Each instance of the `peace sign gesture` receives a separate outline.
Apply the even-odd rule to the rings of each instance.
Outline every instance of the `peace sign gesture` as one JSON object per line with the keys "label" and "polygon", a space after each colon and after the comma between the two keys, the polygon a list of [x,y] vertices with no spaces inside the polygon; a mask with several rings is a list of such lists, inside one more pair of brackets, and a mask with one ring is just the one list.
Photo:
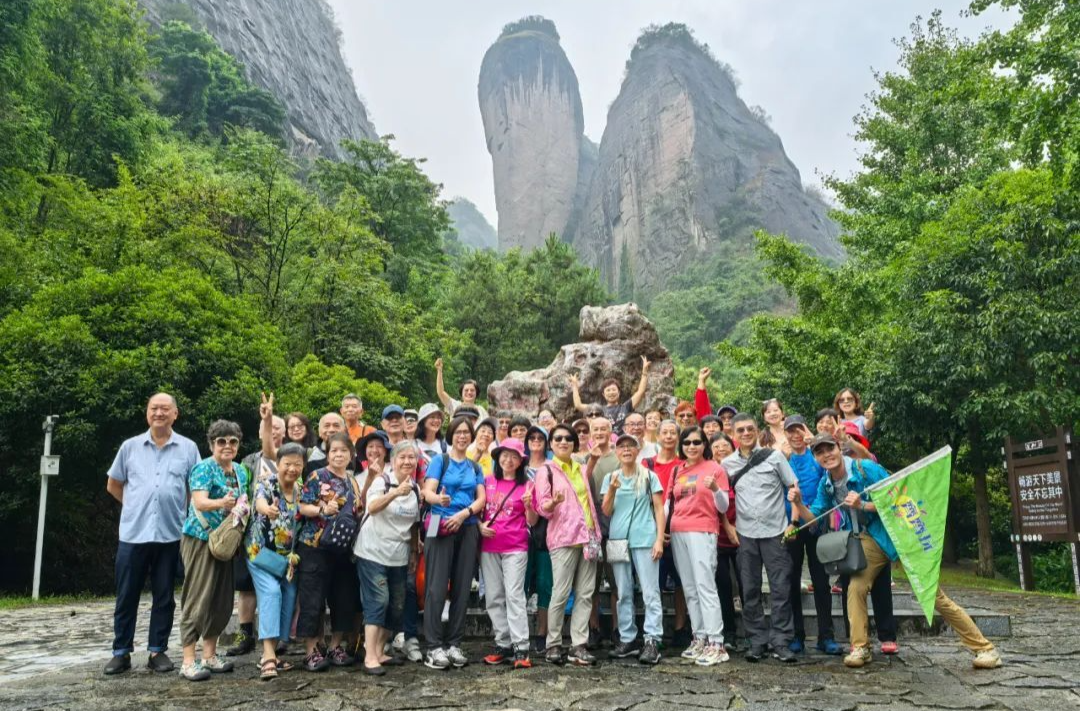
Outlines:
{"label": "peace sign gesture", "polygon": [[273,415],[274,397],[273,391],[268,396],[265,392],[261,392],[261,403],[259,408],[260,418],[267,421],[272,420]]}

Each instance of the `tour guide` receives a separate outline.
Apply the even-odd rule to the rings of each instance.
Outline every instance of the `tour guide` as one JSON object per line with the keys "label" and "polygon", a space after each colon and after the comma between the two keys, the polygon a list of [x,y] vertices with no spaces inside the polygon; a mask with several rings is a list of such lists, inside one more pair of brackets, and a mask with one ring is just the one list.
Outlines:
{"label": "tour guide", "polygon": [[149,431],[124,441],[108,473],[107,490],[122,506],[115,568],[117,595],[114,616],[113,656],[105,667],[104,674],[116,674],[130,669],[139,599],[148,573],[151,581],[152,601],[148,646],[150,653],[148,668],[161,672],[171,672],[175,667],[166,654],[175,611],[174,588],[179,559],[181,528],[186,513],[188,473],[200,459],[199,450],[193,441],[175,432],[172,427],[179,413],[175,398],[167,393],[156,393],[148,402],[146,413]]}
{"label": "tour guide", "polygon": [[[804,505],[798,487],[789,492],[789,499],[807,521],[817,518],[837,505],[845,506],[843,528],[850,531],[852,514],[857,516],[864,531],[869,534],[860,536],[867,563],[865,568],[851,576],[848,591],[848,611],[851,633],[851,650],[843,662],[850,667],[860,667],[873,660],[868,638],[867,594],[880,569],[898,559],[898,554],[881,521],[875,506],[865,493],[867,488],[888,477],[888,471],[871,460],[854,460],[843,455],[835,438],[830,434],[819,434],[809,444],[818,463],[829,473],[821,478],[815,499],[809,508]],[[979,670],[1000,667],[1002,662],[993,644],[986,639],[967,613],[947,596],[939,586],[934,608],[955,631],[965,646],[976,654],[972,664]]]}

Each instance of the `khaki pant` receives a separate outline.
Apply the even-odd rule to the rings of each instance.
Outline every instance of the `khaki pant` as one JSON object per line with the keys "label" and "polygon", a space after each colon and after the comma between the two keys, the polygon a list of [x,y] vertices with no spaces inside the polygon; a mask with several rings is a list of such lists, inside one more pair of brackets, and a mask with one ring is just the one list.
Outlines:
{"label": "khaki pant", "polygon": [[[868,625],[867,595],[879,572],[890,563],[889,559],[870,535],[864,533],[861,537],[862,545],[867,562],[867,567],[850,578],[847,600],[851,642],[852,647],[869,647]],[[939,586],[935,602],[935,610],[957,633],[965,647],[976,653],[993,649],[993,644],[987,640],[967,613],[947,596]]]}
{"label": "khaki pant", "polygon": [[547,648],[561,646],[563,623],[566,605],[572,589],[575,595],[570,627],[572,646],[586,645],[588,638],[593,594],[596,577],[597,562],[585,560],[582,546],[569,546],[550,551],[553,579],[552,593],[548,611],[548,625]]}

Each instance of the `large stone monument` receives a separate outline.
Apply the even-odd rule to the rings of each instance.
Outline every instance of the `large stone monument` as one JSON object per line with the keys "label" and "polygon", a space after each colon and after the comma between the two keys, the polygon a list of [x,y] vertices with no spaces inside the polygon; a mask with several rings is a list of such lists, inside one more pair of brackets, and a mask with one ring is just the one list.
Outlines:
{"label": "large stone monument", "polygon": [[633,303],[607,307],[584,306],[580,313],[580,342],[564,345],[551,365],[545,368],[526,372],[514,371],[488,386],[487,394],[490,410],[507,410],[534,418],[542,408],[550,409],[559,421],[571,421],[581,415],[574,411],[569,377],[576,373],[579,378],[582,400],[585,404],[602,402],[601,383],[609,377],[619,381],[623,399],[629,398],[636,389],[641,375],[641,357],[646,356],[651,363],[647,393],[637,412],[660,409],[670,416],[675,406],[673,368],[668,350],[661,344],[655,328]]}

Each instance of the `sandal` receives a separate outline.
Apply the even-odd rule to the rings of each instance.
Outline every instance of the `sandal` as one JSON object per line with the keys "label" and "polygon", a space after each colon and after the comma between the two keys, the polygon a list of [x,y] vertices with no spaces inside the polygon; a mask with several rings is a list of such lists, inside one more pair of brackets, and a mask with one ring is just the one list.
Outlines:
{"label": "sandal", "polygon": [[260,665],[261,669],[260,678],[262,680],[271,680],[278,677],[278,661],[275,659],[267,659],[261,661]]}

